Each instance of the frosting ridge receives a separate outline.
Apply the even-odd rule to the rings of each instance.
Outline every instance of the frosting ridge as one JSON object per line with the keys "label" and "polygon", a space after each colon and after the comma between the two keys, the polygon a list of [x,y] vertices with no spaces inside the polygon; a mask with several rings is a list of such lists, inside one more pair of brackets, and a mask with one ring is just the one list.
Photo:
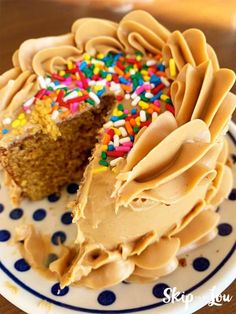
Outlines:
{"label": "frosting ridge", "polygon": [[[184,64],[189,64],[193,66],[197,66],[206,61],[211,60],[214,71],[218,70],[219,66],[217,57],[213,49],[206,41],[205,35],[198,29],[188,29],[182,33],[179,31],[174,31],[168,38],[166,43],[163,47],[162,51],[164,59],[168,66],[170,58],[173,58],[175,61],[178,73],[186,65]],[[168,68],[167,67],[167,72],[170,78],[172,77]]]}

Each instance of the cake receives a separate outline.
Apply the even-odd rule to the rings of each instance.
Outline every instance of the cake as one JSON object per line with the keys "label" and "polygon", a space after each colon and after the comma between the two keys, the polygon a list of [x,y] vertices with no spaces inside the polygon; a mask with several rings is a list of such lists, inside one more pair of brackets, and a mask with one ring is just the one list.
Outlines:
{"label": "cake", "polygon": [[22,254],[31,265],[49,274],[56,275],[63,287],[74,283],[95,289],[112,286],[125,280],[132,282],[149,282],[174,271],[178,265],[178,255],[208,242],[216,236],[216,227],[220,217],[216,210],[218,206],[228,195],[232,187],[232,175],[228,160],[228,147],[225,135],[236,103],[236,96],[230,92],[235,80],[235,72],[220,67],[215,53],[200,30],[192,29],[171,32],[145,11],[133,11],[125,16],[118,24],[107,20],[88,18],[79,19],[72,26],[71,33],[60,36],[26,40],[13,57],[13,68],[0,76],[1,122],[0,158],[13,201],[18,203],[22,196],[36,200],[53,193],[58,193],[63,185],[71,181],[82,180],[76,198],[69,206],[73,211],[73,222],[79,227],[74,246],[62,246],[58,258],[45,263],[46,259],[54,250],[42,236],[31,226],[25,226],[18,234]]}

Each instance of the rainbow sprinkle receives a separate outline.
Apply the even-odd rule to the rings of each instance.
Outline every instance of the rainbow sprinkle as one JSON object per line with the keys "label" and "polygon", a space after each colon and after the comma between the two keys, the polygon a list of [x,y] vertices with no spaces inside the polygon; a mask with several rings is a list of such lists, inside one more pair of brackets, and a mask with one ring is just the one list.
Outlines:
{"label": "rainbow sprinkle", "polygon": [[[101,138],[102,148],[99,164],[99,172],[104,171],[109,165],[114,166],[119,158],[125,156],[132,148],[136,135],[142,127],[147,126],[156,119],[161,112],[168,110],[174,114],[174,109],[172,105],[170,94],[170,83],[166,76],[165,65],[160,54],[144,56],[140,51],[132,55],[126,55],[123,53],[108,53],[106,56],[100,53],[93,57],[85,53],[79,61],[75,62],[69,61],[63,70],[46,77],[38,76],[39,90],[35,96],[27,100],[22,106],[22,110],[15,119],[7,117],[2,121],[3,127],[1,131],[3,135],[7,134],[13,129],[22,128],[29,120],[34,104],[39,100],[50,100],[51,106],[50,118],[56,122],[63,120],[79,112],[84,110],[86,106],[93,107],[99,106],[102,96],[107,92],[112,92],[116,99],[117,105],[113,111],[108,122],[104,126],[104,131]],[[170,59],[170,68],[172,76],[176,74],[175,64]]]}

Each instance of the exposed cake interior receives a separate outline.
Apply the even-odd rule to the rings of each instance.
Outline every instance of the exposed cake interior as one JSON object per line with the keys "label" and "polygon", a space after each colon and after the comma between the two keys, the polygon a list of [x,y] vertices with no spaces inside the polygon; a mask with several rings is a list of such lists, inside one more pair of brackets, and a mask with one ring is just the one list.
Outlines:
{"label": "exposed cake interior", "polygon": [[61,135],[55,140],[50,135],[39,132],[34,135],[30,135],[23,139],[13,143],[8,149],[1,149],[1,155],[2,165],[10,177],[20,189],[19,193],[24,197],[27,197],[33,200],[37,200],[54,193],[59,192],[60,188],[67,183],[74,181],[79,181],[83,175],[84,169],[88,162],[88,159],[91,155],[91,151],[95,145],[98,131],[102,126],[108,113],[112,106],[114,101],[113,97],[108,95],[103,97],[99,107],[84,111],[76,117],[64,121],[57,125]]}
{"label": "exposed cake interior", "polygon": [[[98,54],[94,56],[84,54],[76,61],[69,61],[48,75],[39,76],[22,104],[17,104],[16,110],[10,116],[11,106],[2,114],[1,162],[10,182],[12,199],[17,202],[20,197],[27,197],[33,200],[37,200],[59,191],[64,184],[81,179],[86,165],[97,140],[98,130],[104,125],[105,131],[99,138],[102,148],[98,171],[106,170],[112,159],[126,156],[133,146],[137,134],[142,127],[147,127],[161,112],[168,110],[174,113],[169,91],[171,82],[166,78],[165,67],[160,53],[145,55],[138,51],[132,54],[116,53]],[[21,79],[23,85],[22,89],[30,87],[28,81],[32,79],[30,74],[25,74]]]}

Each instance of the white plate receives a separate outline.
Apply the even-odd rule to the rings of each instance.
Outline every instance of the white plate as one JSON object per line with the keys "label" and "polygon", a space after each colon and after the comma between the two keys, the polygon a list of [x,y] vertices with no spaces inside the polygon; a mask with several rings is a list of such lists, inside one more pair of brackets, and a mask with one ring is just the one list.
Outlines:
{"label": "white plate", "polygon": [[[235,208],[236,200],[226,200],[220,207],[221,218],[218,236],[211,242],[185,255],[187,262],[187,266],[178,268],[174,273],[162,278],[157,282],[143,285],[122,283],[117,286],[99,291],[93,291],[83,288],[71,287],[62,291],[58,290],[57,283],[44,278],[32,269],[27,267],[13,243],[12,235],[15,227],[26,222],[34,224],[36,228],[52,235],[60,230],[66,237],[66,243],[70,243],[76,235],[75,225],[69,224],[68,215],[64,215],[64,224],[60,218],[65,214],[64,205],[75,196],[67,192],[65,188],[60,199],[54,202],[50,202],[46,199],[36,202],[22,201],[21,210],[14,211],[9,201],[8,194],[3,184],[0,191],[0,293],[12,303],[26,312],[35,314],[86,313],[144,313],[149,314],[156,313],[191,313],[207,304],[212,295],[210,289],[214,288],[215,295],[220,293],[235,279],[236,273],[235,235],[236,231],[236,215]],[[178,302],[166,304],[162,302],[161,293],[164,286],[176,287],[178,291],[184,291],[193,295],[193,300],[188,307],[182,302]],[[229,138],[231,153],[236,154],[235,148],[236,138],[236,126],[231,123]],[[235,191],[230,196],[235,199]],[[45,209],[40,211],[35,214],[37,209]],[[199,270],[194,269],[194,264]],[[35,216],[41,220],[35,220]],[[233,168],[236,169],[236,163]]]}

